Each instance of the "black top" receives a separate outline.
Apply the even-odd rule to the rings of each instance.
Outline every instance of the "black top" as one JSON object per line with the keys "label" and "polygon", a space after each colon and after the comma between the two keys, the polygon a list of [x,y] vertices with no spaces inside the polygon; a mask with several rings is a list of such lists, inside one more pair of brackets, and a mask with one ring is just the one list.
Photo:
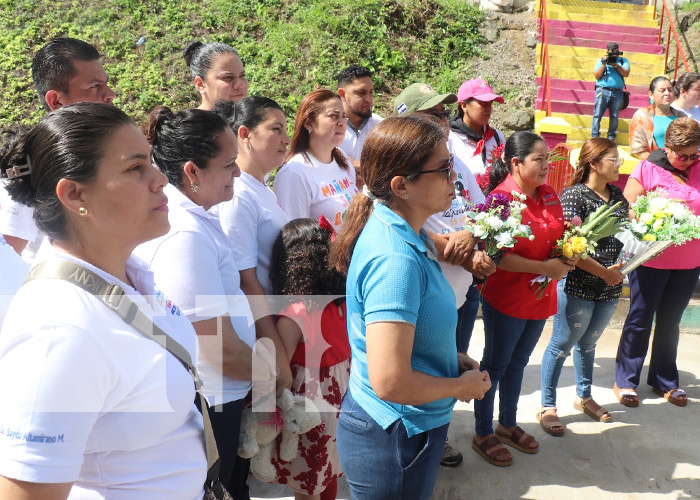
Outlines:
{"label": "black top", "polygon": [[[610,199],[607,203],[594,191],[583,184],[577,184],[563,190],[561,198],[561,203],[565,218],[570,221],[574,216],[579,216],[583,222],[587,216],[603,205],[611,206],[622,200],[622,204],[613,212],[621,221],[627,221],[629,206],[619,187],[608,183],[608,187],[611,193]],[[567,274],[564,291],[572,296],[591,301],[607,301],[619,299],[622,289],[622,283],[614,286],[607,285],[602,279],[577,267]],[[600,239],[595,254],[587,257],[593,258],[603,266],[608,267],[615,264],[623,245],[616,237],[612,236]]]}

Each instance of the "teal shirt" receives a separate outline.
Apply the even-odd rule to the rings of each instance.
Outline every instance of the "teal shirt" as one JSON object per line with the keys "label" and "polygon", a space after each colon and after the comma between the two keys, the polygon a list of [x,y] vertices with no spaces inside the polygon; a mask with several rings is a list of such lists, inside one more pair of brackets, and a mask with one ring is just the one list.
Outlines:
{"label": "teal shirt", "polygon": [[665,136],[667,129],[669,125],[677,116],[670,116],[668,117],[664,116],[654,115],[654,139],[658,148],[661,149],[665,148]]}
{"label": "teal shirt", "polygon": [[353,398],[384,430],[400,418],[405,425],[409,437],[447,424],[451,419],[455,398],[447,398],[416,406],[396,404],[379,399],[371,386],[368,376],[366,344],[366,325],[378,322],[403,322],[415,326],[411,364],[414,370],[438,377],[455,377],[459,376],[456,345],[457,316],[454,293],[444,276],[436,259],[432,241],[423,229],[418,236],[404,219],[383,204],[378,203],[359,237],[353,252],[347,278],[347,297],[348,331],[352,354],[352,366],[349,387]]}
{"label": "teal shirt", "polygon": [[[596,81],[596,87],[606,87],[618,89],[623,89],[624,85],[624,80],[617,70],[611,66],[608,65],[601,78]],[[618,63],[622,68],[626,69],[630,68],[628,60],[622,57],[618,57],[621,61]],[[599,58],[595,66],[594,71],[597,71],[603,64]]]}

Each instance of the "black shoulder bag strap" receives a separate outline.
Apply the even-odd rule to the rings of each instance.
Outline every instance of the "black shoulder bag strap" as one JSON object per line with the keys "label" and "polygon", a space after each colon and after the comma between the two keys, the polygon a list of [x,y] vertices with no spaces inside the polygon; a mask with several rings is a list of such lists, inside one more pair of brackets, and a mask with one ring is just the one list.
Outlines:
{"label": "black shoulder bag strap", "polygon": [[144,314],[140,310],[119,285],[109,283],[97,274],[81,265],[67,260],[57,258],[42,262],[32,267],[25,283],[42,278],[51,278],[64,280],[95,296],[127,323],[147,338],[157,343],[163,347],[179,361],[191,375],[194,381],[196,392],[196,397],[202,411],[208,472],[205,485],[210,487],[218,482],[220,464],[218,451],[208,411],[209,406],[201,390],[202,382],[195,366],[189,353],[185,348],[156,325]]}

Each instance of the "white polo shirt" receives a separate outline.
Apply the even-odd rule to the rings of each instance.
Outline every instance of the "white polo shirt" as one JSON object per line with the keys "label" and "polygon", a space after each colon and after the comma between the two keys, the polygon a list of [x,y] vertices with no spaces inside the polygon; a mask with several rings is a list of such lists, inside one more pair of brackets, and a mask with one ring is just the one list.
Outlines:
{"label": "white polo shirt", "polygon": [[12,247],[11,247],[0,234],[0,327],[10,302],[19,288],[25,280],[29,271],[29,264],[22,260]]}
{"label": "white polo shirt", "polygon": [[[475,177],[484,174],[487,166],[491,161],[491,154],[494,148],[497,147],[495,136],[490,138],[485,144],[486,154],[486,166],[484,163],[480,154],[474,155],[478,142],[474,141],[463,134],[457,133],[451,130],[449,135],[450,141],[454,148],[452,152],[466,165]],[[494,133],[498,135],[501,145],[505,144],[505,139],[502,133],[494,128]]]}
{"label": "white polo shirt", "polygon": [[241,172],[241,176],[235,182],[233,199],[216,206],[210,212],[218,215],[220,223],[227,238],[239,270],[256,268],[256,275],[266,294],[272,294],[269,273],[273,245],[282,228],[290,219],[279,204],[274,192],[263,183],[245,172]]}
{"label": "white polo shirt", "polygon": [[678,106],[672,102],[671,107],[681,112],[686,116],[700,122],[700,106],[695,106],[689,109],[684,109]]}
{"label": "white polo shirt", "polygon": [[348,208],[351,201],[358,192],[355,182],[355,170],[348,160],[348,171],[342,169],[334,159],[329,163],[321,163],[309,153],[308,160],[301,154],[295,155],[279,169],[274,181],[274,189],[280,204],[291,220],[299,218],[309,218],[318,219],[320,215],[324,215],[333,225],[336,231],[340,230],[344,215]]}
{"label": "white polo shirt", "polygon": [[33,218],[34,209],[12,200],[6,190],[4,184],[0,181],[0,235],[6,235],[29,241],[22,253],[22,258],[31,264],[36,259],[38,251],[47,238],[45,234],[39,230]]}
{"label": "white polo shirt", "polygon": [[[253,349],[255,341],[255,327],[249,303],[240,288],[240,275],[227,239],[215,215],[209,213],[193,202],[172,185],[168,185],[163,189],[168,198],[170,231],[164,236],[140,245],[134,253],[144,260],[154,274],[159,287],[177,304],[192,323],[228,315],[238,337]],[[251,387],[251,382],[231,379],[222,374],[222,360],[200,360],[198,367],[204,383],[204,393],[211,407],[244,398]],[[206,350],[221,352],[221,336],[199,337],[200,343],[213,342]]]}
{"label": "white polo shirt", "polygon": [[[485,198],[478,185],[474,176],[461,160],[455,156],[454,169],[457,177],[455,181],[455,197],[450,208],[446,211],[432,215],[424,224],[424,228],[432,233],[445,234],[458,231],[464,229],[466,221],[466,213],[469,209],[469,205],[483,202]],[[456,266],[445,262],[440,262],[443,273],[455,293],[456,303],[457,308],[461,307],[466,300],[466,294],[473,280],[472,274],[460,266]]]}
{"label": "white polo shirt", "polygon": [[346,155],[355,160],[359,161],[361,158],[361,154],[362,148],[369,134],[374,127],[384,119],[378,115],[373,113],[367,121],[363,124],[359,130],[354,128],[347,118],[347,128],[344,140],[340,148],[344,151]]}
{"label": "white polo shirt", "polygon": [[[57,279],[38,279],[23,286],[17,293],[6,316],[0,335],[0,424],[0,475],[19,480],[38,483],[74,483],[68,499],[151,500],[202,499],[206,469],[202,416],[193,404],[195,393],[192,377],[178,360],[157,343],[147,338],[126,323],[93,295],[70,283]],[[146,315],[187,349],[195,361],[198,354],[195,332],[185,316],[154,288],[153,276],[141,262],[130,258],[126,270],[134,288],[103,271],[52,248],[51,255],[80,263],[110,282],[119,284]]]}

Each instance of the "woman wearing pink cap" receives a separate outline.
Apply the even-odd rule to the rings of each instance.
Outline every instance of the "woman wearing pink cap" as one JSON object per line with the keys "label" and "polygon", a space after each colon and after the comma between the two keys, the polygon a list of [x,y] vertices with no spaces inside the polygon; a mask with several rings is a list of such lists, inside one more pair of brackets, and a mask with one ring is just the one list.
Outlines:
{"label": "woman wearing pink cap", "polygon": [[[450,120],[449,142],[453,154],[467,166],[476,179],[482,191],[487,189],[493,151],[505,142],[504,135],[499,131],[490,127],[489,122],[492,112],[492,101],[503,103],[504,99],[493,91],[487,82],[481,79],[466,80],[460,87],[457,95],[458,101],[457,113]],[[469,289],[464,304],[458,309],[458,323],[457,334],[458,352],[467,353],[479,305],[479,291],[474,282]]]}

